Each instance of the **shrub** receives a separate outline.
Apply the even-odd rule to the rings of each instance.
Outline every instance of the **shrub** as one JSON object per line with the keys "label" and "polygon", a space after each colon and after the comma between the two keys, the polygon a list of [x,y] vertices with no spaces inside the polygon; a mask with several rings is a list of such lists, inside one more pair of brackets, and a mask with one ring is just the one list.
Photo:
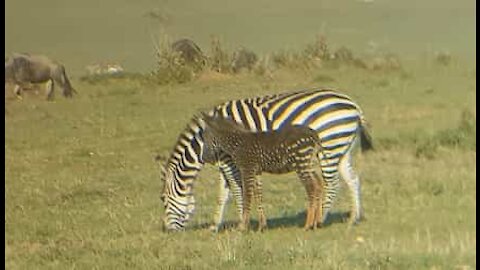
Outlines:
{"label": "shrub", "polygon": [[174,51],[171,47],[168,37],[164,37],[155,47],[155,54],[157,63],[156,68],[152,73],[153,77],[157,82],[161,84],[172,83],[184,83],[192,80],[196,76],[195,71],[195,67],[186,64],[184,59],[179,51]]}
{"label": "shrub", "polygon": [[304,57],[308,58],[309,59],[317,59],[325,61],[331,59],[332,55],[329,50],[329,45],[328,45],[326,37],[323,35],[318,35],[313,43],[307,45],[303,53]]}
{"label": "shrub", "polygon": [[276,68],[288,68],[293,69],[308,70],[312,68],[314,62],[310,59],[306,58],[304,55],[300,54],[291,51],[281,50],[283,51],[274,52],[272,55],[272,62]]}
{"label": "shrub", "polygon": [[222,73],[230,73],[231,71],[232,56],[222,45],[218,37],[212,36],[211,39],[211,47],[210,56],[208,60],[209,66],[211,70]]}

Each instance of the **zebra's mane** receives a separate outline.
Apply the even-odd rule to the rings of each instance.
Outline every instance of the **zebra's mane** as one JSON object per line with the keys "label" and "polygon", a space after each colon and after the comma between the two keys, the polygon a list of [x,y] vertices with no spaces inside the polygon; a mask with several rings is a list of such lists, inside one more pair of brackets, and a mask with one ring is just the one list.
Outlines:
{"label": "zebra's mane", "polygon": [[203,119],[199,115],[194,115],[185,127],[178,137],[176,142],[167,161],[165,168],[179,165],[184,167],[184,162],[183,160],[184,156],[178,154],[178,150],[179,150],[185,154],[186,148],[191,146],[196,153],[199,154],[201,150],[201,145],[192,143],[197,138],[199,133],[203,131],[204,125]]}

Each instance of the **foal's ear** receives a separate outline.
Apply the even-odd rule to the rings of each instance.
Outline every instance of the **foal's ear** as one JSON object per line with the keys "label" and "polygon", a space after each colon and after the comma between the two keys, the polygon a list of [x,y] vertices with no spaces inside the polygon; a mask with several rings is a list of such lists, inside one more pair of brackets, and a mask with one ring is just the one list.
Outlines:
{"label": "foal's ear", "polygon": [[204,112],[199,113],[201,114],[201,118],[203,119],[207,126],[213,126],[211,125],[215,126],[215,117],[213,117]]}
{"label": "foal's ear", "polygon": [[208,115],[208,114],[204,112],[200,112],[200,115],[203,119],[208,121],[209,120],[213,119],[214,118]]}

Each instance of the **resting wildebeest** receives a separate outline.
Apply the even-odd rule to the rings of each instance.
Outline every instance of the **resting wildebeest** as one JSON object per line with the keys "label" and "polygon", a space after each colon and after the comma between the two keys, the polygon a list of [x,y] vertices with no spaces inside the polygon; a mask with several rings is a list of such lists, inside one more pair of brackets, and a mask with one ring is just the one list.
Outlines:
{"label": "resting wildebeest", "polygon": [[29,84],[47,83],[47,99],[49,100],[53,99],[54,91],[54,84],[57,83],[62,88],[64,97],[72,97],[73,93],[77,93],[71,85],[69,80],[65,73],[65,69],[63,65],[54,61],[43,55],[36,55],[15,53],[5,61],[5,88],[8,81],[15,85],[14,92],[20,99],[22,91]]}
{"label": "resting wildebeest", "polygon": [[242,47],[236,50],[233,55],[233,58],[231,66],[233,72],[236,73],[242,70],[243,69],[251,70],[254,66],[256,63],[258,59],[257,55],[252,51]]}
{"label": "resting wildebeest", "polygon": [[179,52],[184,60],[185,64],[198,65],[204,65],[205,63],[206,58],[205,56],[198,45],[193,42],[192,40],[184,38],[185,39],[180,39],[174,42],[171,46],[173,51]]}

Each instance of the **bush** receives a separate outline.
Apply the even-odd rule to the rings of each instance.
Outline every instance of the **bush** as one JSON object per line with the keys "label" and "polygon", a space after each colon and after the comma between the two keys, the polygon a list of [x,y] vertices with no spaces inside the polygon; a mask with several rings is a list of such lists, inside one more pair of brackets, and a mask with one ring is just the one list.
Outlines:
{"label": "bush", "polygon": [[267,56],[261,57],[257,62],[253,68],[253,72],[258,76],[264,76],[262,77],[272,78],[272,69],[270,63],[270,59],[268,55]]}
{"label": "bush", "polygon": [[327,42],[326,37],[323,35],[318,35],[316,39],[313,43],[309,44],[308,43],[305,49],[304,48],[303,56],[308,59],[314,59],[326,61],[332,59],[332,55],[329,50],[329,46]]}
{"label": "bush", "polygon": [[153,77],[157,82],[161,84],[174,83],[184,83],[192,80],[196,75],[195,71],[195,67],[186,64],[184,59],[181,55],[181,53],[172,49],[168,38],[164,38],[158,45],[157,43],[155,54],[157,62],[156,70],[152,73]]}
{"label": "bush", "polygon": [[289,51],[284,50],[275,52],[272,54],[272,61],[276,68],[288,68],[293,69],[308,70],[312,68],[314,62],[310,59],[306,58],[304,55]]}
{"label": "bush", "polygon": [[211,41],[211,47],[210,56],[208,61],[210,69],[217,72],[222,73],[230,73],[231,71],[232,56],[231,55],[222,45],[218,37],[212,36]]}
{"label": "bush", "polygon": [[[236,52],[237,54],[229,52],[218,37],[212,35],[209,54],[202,55],[201,59],[192,63],[187,63],[180,53],[172,49],[167,37],[163,38],[159,44],[155,44],[157,63],[153,76],[160,83],[184,83],[197,78],[199,74],[206,70],[211,70],[220,73],[236,73],[237,69],[245,68],[257,75],[271,77],[274,70],[284,68],[302,71],[308,73],[314,69],[334,69],[343,66],[350,66],[356,68],[378,71],[403,71],[400,60],[395,54],[376,54],[373,59],[367,61],[355,55],[349,48],[343,46],[333,50],[324,35],[318,35],[314,41],[307,44],[302,50],[280,50],[265,56],[258,56],[253,52],[244,49]],[[332,78],[319,76],[313,81],[324,82],[333,82]]]}

